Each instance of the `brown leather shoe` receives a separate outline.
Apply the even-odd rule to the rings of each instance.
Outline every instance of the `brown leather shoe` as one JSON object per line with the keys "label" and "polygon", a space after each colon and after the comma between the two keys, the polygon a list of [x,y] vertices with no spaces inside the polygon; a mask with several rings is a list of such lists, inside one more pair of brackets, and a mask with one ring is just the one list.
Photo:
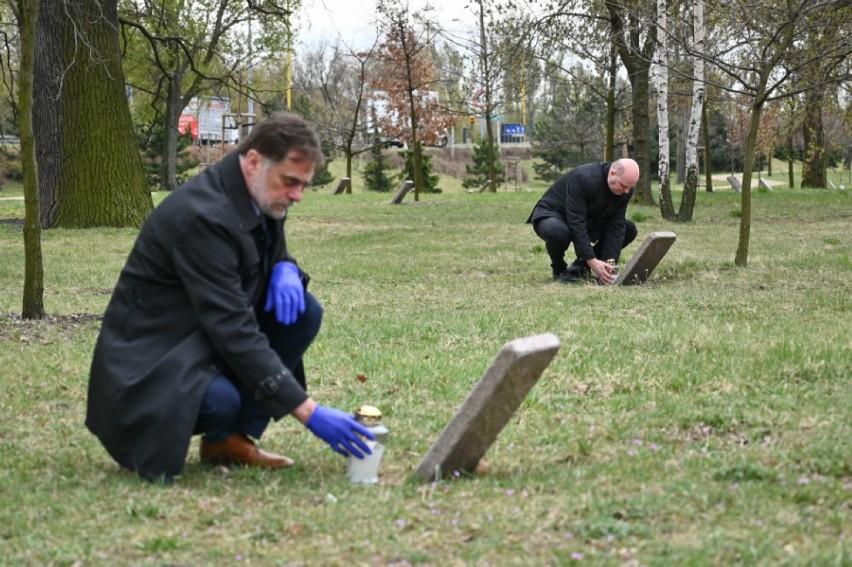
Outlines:
{"label": "brown leather shoe", "polygon": [[232,433],[225,441],[217,443],[202,439],[200,449],[201,460],[212,464],[223,465],[235,464],[271,468],[287,468],[293,466],[294,461],[288,457],[267,452],[262,450],[250,439],[246,435],[239,433]]}

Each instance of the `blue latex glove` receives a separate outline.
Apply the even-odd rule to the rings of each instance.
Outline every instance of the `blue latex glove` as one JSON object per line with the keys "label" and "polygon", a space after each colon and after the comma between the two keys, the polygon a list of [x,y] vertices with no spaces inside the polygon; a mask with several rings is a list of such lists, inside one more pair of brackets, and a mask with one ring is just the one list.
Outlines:
{"label": "blue latex glove", "polygon": [[299,315],[305,312],[305,304],[304,289],[302,284],[298,267],[290,262],[279,262],[273,268],[266,300],[265,309],[268,313],[274,308],[276,319],[284,325],[295,323]]}
{"label": "blue latex glove", "polygon": [[338,409],[318,405],[306,423],[307,428],[315,435],[327,443],[337,452],[345,456],[351,455],[360,459],[364,458],[365,454],[372,454],[371,450],[359,435],[363,436],[371,440],[375,440],[374,435],[350,414]]}

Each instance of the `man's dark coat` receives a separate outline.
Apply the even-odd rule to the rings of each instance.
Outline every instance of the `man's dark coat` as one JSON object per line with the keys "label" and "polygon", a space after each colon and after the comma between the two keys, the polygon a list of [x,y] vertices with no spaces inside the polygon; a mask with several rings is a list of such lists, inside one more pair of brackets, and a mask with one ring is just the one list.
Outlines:
{"label": "man's dark coat", "polygon": [[281,419],[308,398],[306,392],[272,349],[258,326],[254,308],[266,288],[272,264],[289,257],[283,235],[283,221],[276,221],[269,249],[263,219],[254,208],[235,152],[175,191],[154,210],[142,228],[119,279],[105,314],[91,365],[86,424],[118,463],[148,479],[169,481],[182,470],[203,395],[213,376],[225,370],[251,388],[273,419]]}
{"label": "man's dark coat", "polygon": [[527,221],[533,223],[540,218],[553,217],[558,218],[567,223],[571,230],[575,253],[580,259],[587,261],[596,257],[592,243],[601,240],[601,259],[618,259],[623,245],[626,225],[625,218],[627,206],[634,193],[634,189],[623,195],[614,195],[606,182],[612,162],[597,162],[576,167],[565,174],[548,189],[537,203]]}

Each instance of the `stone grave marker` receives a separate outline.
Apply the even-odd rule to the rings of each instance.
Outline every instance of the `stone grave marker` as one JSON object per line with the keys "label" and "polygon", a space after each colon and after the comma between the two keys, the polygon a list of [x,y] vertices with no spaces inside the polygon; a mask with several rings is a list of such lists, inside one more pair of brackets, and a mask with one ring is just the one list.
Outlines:
{"label": "stone grave marker", "polygon": [[764,178],[760,177],[759,178],[759,186],[766,190],[771,192],[772,191],[772,187],[771,186]]}
{"label": "stone grave marker", "polygon": [[400,204],[409,191],[414,187],[414,182],[410,180],[405,180],[401,185],[397,192],[393,198],[390,202],[390,204]]}
{"label": "stone grave marker", "polygon": [[726,178],[731,185],[731,186],[736,192],[741,193],[742,193],[742,186],[740,180],[733,176],[729,176]]}
{"label": "stone grave marker", "polygon": [[349,186],[351,181],[349,177],[343,177],[340,181],[334,193],[336,195],[343,194]]}
{"label": "stone grave marker", "polygon": [[672,232],[652,232],[645,239],[626,265],[620,268],[617,276],[612,285],[638,285],[645,282],[675,241],[676,235]]}
{"label": "stone grave marker", "polygon": [[830,180],[828,180],[828,183],[831,189],[837,189],[837,186]]}
{"label": "stone grave marker", "polygon": [[424,457],[413,475],[421,481],[430,481],[451,476],[456,471],[472,472],[485,454],[555,355],[560,346],[558,338],[549,332],[539,335],[516,339],[504,345],[456,413],[441,435]]}

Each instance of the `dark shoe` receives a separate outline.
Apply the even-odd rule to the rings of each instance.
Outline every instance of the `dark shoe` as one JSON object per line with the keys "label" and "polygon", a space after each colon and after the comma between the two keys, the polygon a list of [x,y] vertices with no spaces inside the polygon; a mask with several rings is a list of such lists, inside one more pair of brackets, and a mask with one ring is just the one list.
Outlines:
{"label": "dark shoe", "polygon": [[588,266],[584,266],[573,264],[567,268],[563,274],[567,274],[571,277],[577,279],[586,279],[590,277],[592,273],[590,268]]}
{"label": "dark shoe", "polygon": [[216,465],[229,465],[234,464],[279,469],[293,466],[294,461],[288,457],[267,452],[262,450],[248,437],[239,433],[232,433],[225,441],[217,443],[202,439],[200,449],[201,460]]}
{"label": "dark shoe", "polygon": [[579,278],[572,274],[567,270],[559,274],[553,276],[555,281],[565,284],[571,284],[580,282]]}

